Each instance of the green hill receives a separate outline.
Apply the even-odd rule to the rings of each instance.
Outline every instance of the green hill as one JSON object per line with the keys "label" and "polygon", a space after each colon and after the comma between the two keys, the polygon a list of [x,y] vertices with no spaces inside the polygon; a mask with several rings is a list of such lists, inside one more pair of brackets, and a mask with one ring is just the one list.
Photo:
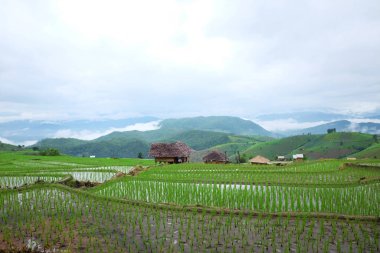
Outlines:
{"label": "green hill", "polygon": [[376,159],[380,158],[380,143],[375,143],[366,149],[352,155],[352,156],[360,159],[361,158],[371,158]]}
{"label": "green hill", "polygon": [[242,152],[246,150],[253,145],[260,142],[257,140],[252,140],[254,141],[244,142],[239,143],[233,142],[227,143],[211,147],[211,148],[205,150],[197,151],[192,153],[190,159],[191,162],[202,162],[202,158],[209,152],[215,150],[217,150],[221,152],[226,154],[228,158],[229,157],[230,161],[234,161],[234,157],[235,157],[238,151]]}
{"label": "green hill", "polygon": [[139,152],[141,152],[145,158],[147,156],[150,146],[147,142],[137,139],[116,138],[108,140],[92,141],[87,141],[70,138],[60,138],[56,139],[45,139],[32,146],[40,147],[38,148],[42,149],[51,148],[56,148],[62,153],[75,156],[87,156],[94,155],[97,157],[137,157]]}
{"label": "green hill", "polygon": [[307,156],[312,159],[327,158],[342,158],[358,152],[363,150],[371,146],[374,141],[372,135],[367,134],[355,133],[335,133],[322,135],[313,143],[309,143],[303,147]]}
{"label": "green hill", "polygon": [[77,139],[73,138],[47,138],[49,139],[44,139],[33,145],[33,146],[37,146],[41,148],[57,148],[58,144],[59,145],[59,149],[62,153],[65,150],[71,149],[74,147],[82,145],[87,143],[87,141]]}
{"label": "green hill", "polygon": [[136,158],[141,151],[143,157],[147,157],[150,148],[150,144],[144,141],[137,139],[114,139],[109,141],[98,141],[96,142],[92,141],[82,145],[77,146],[61,152],[68,154],[78,156],[87,156],[94,155],[97,157],[123,157]]}
{"label": "green hill", "polygon": [[274,159],[279,155],[284,155],[290,157],[292,154],[301,153],[305,154],[307,158],[311,159],[330,158],[342,158],[366,149],[374,143],[373,135],[357,133],[331,133],[333,134],[317,135],[306,135],[294,136],[268,142],[258,144],[251,147],[244,151],[243,153],[249,157],[260,155],[264,156],[270,159]]}
{"label": "green hill", "polygon": [[19,147],[13,145],[0,142],[0,151],[10,151],[19,149]]}
{"label": "green hill", "polygon": [[309,135],[302,135],[298,136],[294,136],[277,140],[272,141],[258,144],[251,147],[242,153],[249,157],[253,157],[257,155],[265,156],[270,159],[275,159],[279,155],[291,155],[295,150],[300,149],[305,145],[310,142],[314,141],[319,136]]}
{"label": "green hill", "polygon": [[181,141],[185,143],[195,150],[201,150],[205,149],[221,144],[230,142],[229,135],[225,133],[213,132],[207,131],[193,130],[189,130],[191,131],[186,131],[175,135],[170,138],[162,141],[166,142],[170,142]]}
{"label": "green hill", "polygon": [[191,118],[169,119],[163,120],[160,124],[162,129],[171,129],[194,130],[199,130],[230,133],[237,135],[250,135],[269,136],[273,136],[274,134],[266,130],[260,126],[249,120],[245,120],[237,117],[223,116],[211,116],[207,117],[195,117]]}
{"label": "green hill", "polygon": [[264,142],[268,140],[268,138],[253,137],[241,136],[228,136],[228,140],[224,143],[217,145],[212,146],[206,149],[204,149],[192,153],[190,158],[191,162],[202,162],[202,158],[209,152],[215,150],[217,150],[221,152],[226,154],[228,157],[234,157],[238,151],[241,152],[258,143]]}
{"label": "green hill", "polygon": [[[358,133],[334,133],[322,135],[302,135],[289,137],[281,139],[270,139],[266,137],[240,136],[226,133],[196,130],[182,131],[171,131],[158,129],[148,132],[150,133],[134,131],[121,133],[115,133],[90,141],[86,141],[69,138],[51,139],[47,139],[40,142],[35,145],[42,149],[47,148],[57,148],[62,153],[78,156],[84,156],[95,155],[98,157],[137,157],[140,152],[147,158],[151,142],[168,142],[181,141],[189,145],[192,149],[197,150],[192,156],[192,161],[201,161],[201,159],[208,151],[215,150],[226,152],[229,157],[234,157],[239,150],[242,157],[249,158],[257,155],[261,155],[273,160],[279,155],[284,155],[290,158],[292,154],[299,153],[303,153],[309,159],[332,158],[341,158],[349,156],[366,157],[372,158],[377,155],[379,147],[373,144],[377,142],[373,135]],[[159,136],[164,137],[159,140]]]}
{"label": "green hill", "polygon": [[150,147],[150,144],[154,142],[168,142],[181,141],[187,144],[195,150],[202,150],[211,148],[215,146],[224,145],[231,143],[244,143],[248,146],[252,145],[258,141],[262,141],[268,139],[268,137],[259,137],[261,138],[242,136],[236,136],[226,133],[196,130],[183,131],[175,130],[170,131],[167,129],[160,129],[156,130],[143,132],[136,131],[122,132],[115,132],[91,141],[86,141],[69,138],[47,139],[41,141],[34,145],[41,149],[50,148],[57,148],[61,153],[78,156],[84,156],[95,155],[98,157],[136,157],[140,151],[147,158]]}
{"label": "green hill", "polygon": [[156,142],[164,139],[168,139],[172,138],[173,135],[182,133],[185,130],[178,129],[174,129],[164,128],[166,129],[161,129],[146,131],[136,131],[138,130],[121,132],[116,131],[104,136],[102,136],[94,140],[95,141],[109,141],[115,139],[138,139],[143,140],[147,142]]}

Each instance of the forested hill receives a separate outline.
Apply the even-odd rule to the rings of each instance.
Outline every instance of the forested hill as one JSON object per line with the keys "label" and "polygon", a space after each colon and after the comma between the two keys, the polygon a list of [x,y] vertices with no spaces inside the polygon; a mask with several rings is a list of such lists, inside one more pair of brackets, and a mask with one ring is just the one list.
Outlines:
{"label": "forested hill", "polygon": [[147,158],[151,142],[170,142],[181,141],[187,144],[194,150],[202,150],[209,149],[215,146],[229,144],[240,144],[251,145],[273,139],[269,137],[251,136],[238,136],[227,133],[197,130],[186,130],[182,131],[178,130],[159,129],[155,130],[142,132],[136,131],[120,132],[116,132],[106,136],[101,137],[95,140],[87,141],[70,138],[45,139],[32,146],[40,148],[40,149],[53,148],[59,149],[63,153],[78,156],[84,156],[95,155],[98,157],[137,157],[140,152]]}
{"label": "forested hill", "polygon": [[242,119],[237,117],[223,116],[210,116],[208,117],[198,117],[188,118],[172,119],[168,119],[161,121],[160,125],[162,129],[171,129],[194,130],[202,130],[209,131],[222,132],[229,133],[237,135],[248,135],[271,136],[275,136],[274,134],[268,131],[259,125],[249,120]]}
{"label": "forested hill", "polygon": [[[277,155],[282,155],[290,157],[293,154],[300,153],[304,154],[309,159],[334,158],[343,158],[349,156],[356,156],[356,153],[360,152],[362,153],[361,158],[365,158],[365,150],[378,143],[379,141],[376,135],[348,132],[339,132],[320,135],[302,135],[289,137],[271,141],[255,145],[242,152],[248,157],[259,155],[265,156],[271,159],[275,159]],[[374,152],[367,153],[372,155],[367,158],[373,158],[377,149],[374,147]]]}

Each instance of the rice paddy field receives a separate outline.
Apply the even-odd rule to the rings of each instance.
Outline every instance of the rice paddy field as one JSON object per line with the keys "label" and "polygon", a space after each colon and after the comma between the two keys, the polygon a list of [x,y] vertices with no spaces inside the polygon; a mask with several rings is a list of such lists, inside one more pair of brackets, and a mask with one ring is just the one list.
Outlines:
{"label": "rice paddy field", "polygon": [[[243,164],[213,165],[204,164],[156,165],[150,160],[132,159],[76,158],[67,156],[57,157],[43,157],[26,155],[19,152],[9,153],[0,153],[0,252],[216,252],[380,252],[380,162],[375,160],[357,161],[351,164],[344,160],[305,161],[284,166],[263,166]],[[85,182],[97,183],[88,187],[74,187],[69,182]]]}

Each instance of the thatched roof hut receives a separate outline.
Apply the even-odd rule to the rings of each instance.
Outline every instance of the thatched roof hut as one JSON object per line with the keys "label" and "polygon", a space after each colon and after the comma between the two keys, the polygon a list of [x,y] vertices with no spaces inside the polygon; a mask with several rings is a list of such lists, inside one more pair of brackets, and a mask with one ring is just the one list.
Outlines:
{"label": "thatched roof hut", "polygon": [[155,143],[151,144],[150,155],[151,156],[155,158],[155,162],[174,163],[179,163],[188,162],[188,159],[192,150],[184,143],[180,142],[177,142],[173,143]]}
{"label": "thatched roof hut", "polygon": [[217,163],[215,164],[224,163],[228,163],[228,159],[224,153],[220,152],[215,150],[210,152],[202,158],[205,163]]}
{"label": "thatched roof hut", "polygon": [[257,156],[249,160],[250,163],[253,164],[267,164],[271,161],[270,160],[262,156],[258,156],[260,155]]}

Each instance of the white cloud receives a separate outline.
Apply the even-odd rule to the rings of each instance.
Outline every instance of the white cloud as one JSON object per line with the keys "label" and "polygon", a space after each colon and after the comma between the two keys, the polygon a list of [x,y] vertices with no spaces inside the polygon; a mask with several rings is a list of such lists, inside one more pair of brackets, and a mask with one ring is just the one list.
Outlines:
{"label": "white cloud", "polygon": [[358,123],[367,123],[371,122],[372,123],[376,123],[380,124],[380,119],[376,119],[364,118],[352,118],[347,120],[351,121],[349,122]]}
{"label": "white cloud", "polygon": [[3,143],[15,145],[13,142],[5,138],[1,137],[0,136],[0,141]]}
{"label": "white cloud", "polygon": [[138,123],[121,128],[110,128],[104,131],[97,131],[83,130],[77,131],[69,129],[65,129],[59,130],[53,135],[53,138],[75,138],[83,140],[92,140],[111,133],[117,131],[121,132],[128,131],[136,130],[141,131],[146,131],[159,129],[159,122],[161,121],[151,121],[153,122],[142,123]]}
{"label": "white cloud", "polygon": [[34,144],[37,143],[37,140],[30,140],[26,141],[18,142],[17,143],[6,138],[0,137],[0,142],[13,145],[20,145],[29,146]]}
{"label": "white cloud", "polygon": [[138,123],[131,125],[127,126],[124,128],[113,128],[114,130],[112,131],[133,131],[131,130],[146,131],[155,130],[160,128],[159,123],[160,125],[160,121],[151,121],[153,122],[142,123]]}
{"label": "white cloud", "polygon": [[375,123],[380,123],[380,120],[376,119],[350,119],[351,123],[348,128],[347,130],[350,131],[354,132],[358,132],[374,134],[380,134],[380,129],[375,127],[367,126],[361,126],[360,123],[370,123],[368,122]]}
{"label": "white cloud", "polygon": [[233,115],[251,118],[254,114],[301,110],[317,110],[324,108],[351,113],[362,113],[380,109],[380,45],[380,5],[378,0],[367,0],[361,3],[342,1],[243,1],[211,0],[177,1],[173,0],[153,1],[92,0],[32,1],[5,0],[0,11],[0,122],[18,119],[92,119],[112,115],[149,115],[165,117],[200,115]]}
{"label": "white cloud", "polygon": [[299,122],[293,119],[289,118],[289,119],[274,120],[266,121],[255,120],[254,122],[258,124],[266,129],[270,131],[277,132],[292,130],[294,130],[308,128],[316,126],[323,124],[330,123],[327,121],[305,122]]}

